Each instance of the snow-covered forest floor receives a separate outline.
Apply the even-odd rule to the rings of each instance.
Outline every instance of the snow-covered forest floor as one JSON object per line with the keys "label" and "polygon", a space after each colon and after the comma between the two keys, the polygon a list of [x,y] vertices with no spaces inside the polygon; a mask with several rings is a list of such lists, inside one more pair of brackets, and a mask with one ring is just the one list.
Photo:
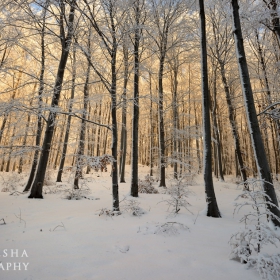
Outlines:
{"label": "snow-covered forest floor", "polygon": [[[256,270],[248,269],[238,261],[229,259],[230,249],[229,241],[232,234],[245,226],[239,222],[242,213],[233,216],[235,198],[241,193],[242,189],[235,184],[232,178],[227,177],[225,182],[214,181],[218,204],[223,217],[219,219],[205,217],[204,211],[206,206],[202,175],[195,177],[190,188],[191,193],[187,199],[190,204],[189,209],[192,213],[182,208],[176,216],[171,214],[165,201],[170,197],[162,188],[158,194],[140,194],[136,200],[145,213],[141,216],[134,216],[128,211],[123,211],[121,215],[110,217],[105,215],[106,209],[111,209],[112,202],[110,173],[94,173],[86,175],[87,181],[83,186],[85,198],[78,200],[69,200],[64,198],[70,193],[63,191],[71,186],[66,183],[61,183],[56,186],[51,175],[44,190],[44,200],[35,200],[27,199],[28,194],[12,195],[8,192],[0,192],[0,219],[4,218],[5,224],[0,225],[0,260],[5,270],[0,269],[0,279],[11,280],[65,280],[85,280],[90,279],[99,280],[139,280],[202,279],[214,280],[261,279]],[[22,187],[27,178],[22,175],[0,173],[1,188],[15,186],[17,191],[23,191]],[[129,193],[130,172],[126,172],[126,183],[119,184],[120,207],[122,211],[130,200]],[[28,264],[27,271],[21,264],[21,272],[13,269],[14,262]],[[147,167],[141,167],[139,177],[143,179],[148,172]],[[11,249],[18,250],[18,258],[11,256]],[[12,267],[7,271],[7,263],[11,263]],[[269,252],[280,250],[270,247]],[[6,258],[3,249],[8,249]],[[277,186],[278,197],[280,192]],[[63,179],[67,181],[67,176]]]}

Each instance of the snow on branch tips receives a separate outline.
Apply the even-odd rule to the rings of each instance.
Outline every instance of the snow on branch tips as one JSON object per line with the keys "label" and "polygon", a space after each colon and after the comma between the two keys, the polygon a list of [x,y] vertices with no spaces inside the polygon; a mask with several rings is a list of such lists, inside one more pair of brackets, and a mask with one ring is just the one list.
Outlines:
{"label": "snow on branch tips", "polygon": [[271,221],[272,218],[279,220],[279,218],[273,214],[270,210],[272,203],[270,199],[262,189],[263,180],[248,180],[247,183],[252,191],[244,190],[236,199],[234,214],[241,212],[243,215],[239,222],[244,223],[245,228],[232,235],[229,243],[231,246],[231,253],[230,255],[231,259],[238,259],[249,267],[256,268],[263,280],[264,279],[280,279],[280,254],[267,255],[266,250],[270,245],[277,247],[280,243],[280,232],[276,230],[276,229]]}
{"label": "snow on branch tips", "polygon": [[114,159],[111,155],[105,154],[101,156],[92,156],[80,155],[79,161],[78,168],[81,169],[87,166],[89,166],[96,171],[102,170],[100,171],[103,172],[103,171],[107,172],[107,165],[112,165],[115,160]]}
{"label": "snow on branch tips", "polygon": [[187,184],[184,180],[184,178],[179,178],[181,179],[174,179],[174,183],[169,187],[167,191],[170,196],[171,197],[161,202],[166,202],[168,206],[168,210],[170,209],[171,214],[177,215],[176,214],[183,208],[184,208],[191,213],[192,213],[189,209],[190,204],[187,200],[188,197],[191,192],[188,188]]}

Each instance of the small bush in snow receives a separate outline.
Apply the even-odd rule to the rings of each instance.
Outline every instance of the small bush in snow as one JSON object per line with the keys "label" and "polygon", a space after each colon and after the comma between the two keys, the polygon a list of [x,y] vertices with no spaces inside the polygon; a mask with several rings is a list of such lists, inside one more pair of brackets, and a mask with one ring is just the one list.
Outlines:
{"label": "small bush in snow", "polygon": [[141,216],[146,212],[141,208],[139,206],[140,204],[137,200],[133,199],[125,200],[127,199],[123,200],[124,204],[123,203],[122,209],[127,212],[134,216]]}
{"label": "small bush in snow", "polygon": [[168,222],[161,224],[157,225],[157,228],[154,233],[157,234],[168,235],[166,236],[174,235],[178,235],[181,229],[182,230],[189,230],[189,228],[185,225],[181,223],[175,222]]}
{"label": "small bush in snow", "polygon": [[25,183],[25,174],[19,174],[15,172],[10,172],[5,175],[5,179],[2,175],[1,178],[1,186],[3,187],[1,190],[1,192],[14,192],[16,191],[18,187],[24,187]]}
{"label": "small bush in snow", "polygon": [[69,189],[65,189],[64,192],[64,198],[70,200],[79,200],[84,198],[88,198],[85,196],[88,195],[90,192],[89,188],[85,187],[81,187],[78,189],[73,189],[75,188]]}
{"label": "small bush in snow", "polygon": [[182,207],[186,209],[191,213],[191,212],[188,208],[190,205],[186,199],[189,196],[190,192],[188,188],[185,184],[183,180],[183,178],[179,179],[177,179],[167,190],[167,192],[170,196],[170,198],[166,200],[162,201],[167,203],[168,205],[168,211],[171,207],[171,212],[175,214],[176,214],[180,211]]}
{"label": "small bush in snow", "polygon": [[147,175],[144,180],[139,179],[138,182],[138,189],[139,193],[155,194],[159,193],[157,189],[152,185],[154,181],[154,180],[151,176]]}
{"label": "small bush in snow", "polygon": [[268,222],[272,217],[280,221],[280,219],[271,212],[269,208],[272,204],[269,198],[264,191],[261,190],[261,181],[257,180],[247,182],[251,191],[244,191],[235,200],[244,199],[240,202],[235,203],[235,209],[234,214],[247,206],[250,210],[244,214],[240,221],[244,223],[245,229],[233,234],[229,242],[231,246],[231,259],[236,258],[240,259],[241,263],[244,263],[257,269],[263,279],[279,279],[280,257],[280,255],[273,255],[261,254],[266,245],[270,244],[277,247],[277,244],[280,240],[280,234]]}
{"label": "small bush in snow", "polygon": [[112,219],[112,216],[116,216],[121,215],[121,212],[119,211],[113,211],[106,208],[101,208],[101,209],[97,211],[99,211],[98,215],[100,216],[111,217]]}
{"label": "small bush in snow", "polygon": [[271,255],[265,254],[258,254],[258,256],[250,258],[250,265],[256,268],[260,275],[262,279],[269,280],[273,280],[280,279],[280,254]]}
{"label": "small bush in snow", "polygon": [[7,187],[3,187],[1,190],[1,192],[10,192],[11,190]]}

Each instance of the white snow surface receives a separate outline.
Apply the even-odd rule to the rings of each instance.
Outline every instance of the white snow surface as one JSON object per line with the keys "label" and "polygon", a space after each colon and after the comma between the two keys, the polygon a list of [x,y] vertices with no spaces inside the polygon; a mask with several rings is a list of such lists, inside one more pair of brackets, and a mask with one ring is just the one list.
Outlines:
{"label": "white snow surface", "polygon": [[[191,205],[189,208],[193,215],[185,209],[181,209],[177,216],[171,215],[165,202],[160,202],[170,197],[159,187],[160,194],[139,194],[138,203],[145,213],[141,217],[134,216],[127,212],[114,217],[99,216],[100,209],[105,208],[111,209],[112,201],[110,172],[102,173],[94,172],[88,176],[88,183],[91,193],[85,196],[92,199],[70,200],[64,199],[62,193],[55,193],[45,194],[43,199],[28,199],[28,194],[18,195],[12,195],[8,192],[0,192],[0,219],[4,218],[6,224],[0,225],[0,261],[5,269],[7,263],[29,263],[27,271],[21,265],[21,271],[11,269],[7,270],[0,269],[0,280],[146,280],[213,280],[234,280],[243,279],[250,280],[261,279],[256,270],[248,269],[238,261],[229,259],[230,250],[229,241],[232,234],[245,226],[239,223],[240,214],[233,216],[233,201],[242,190],[228,177],[225,182],[219,182],[214,178],[214,183],[218,204],[223,218],[207,218],[203,212],[206,204],[202,176],[195,177],[193,185],[188,188],[193,192],[187,199]],[[120,201],[124,198],[131,199],[129,195],[130,172],[126,172],[126,183],[119,183],[119,189]],[[158,229],[165,223],[176,222],[182,224],[187,227],[175,227],[175,232],[166,234]],[[148,172],[148,167],[139,167],[139,178],[143,178]],[[19,258],[11,257],[10,249],[18,250]],[[8,256],[4,257],[4,249],[8,249]],[[20,257],[24,249],[28,256]],[[23,191],[20,185],[16,190]],[[54,184],[48,188],[55,188]],[[0,174],[5,177],[5,172]]]}

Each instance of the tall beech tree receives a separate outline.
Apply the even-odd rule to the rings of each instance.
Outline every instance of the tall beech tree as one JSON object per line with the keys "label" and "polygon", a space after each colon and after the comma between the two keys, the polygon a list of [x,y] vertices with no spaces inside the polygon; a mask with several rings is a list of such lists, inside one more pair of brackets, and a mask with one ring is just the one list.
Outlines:
{"label": "tall beech tree", "polygon": [[119,166],[120,172],[120,183],[125,183],[125,165],[126,161],[127,145],[127,89],[129,77],[129,57],[128,44],[128,40],[127,36],[125,36],[123,44],[124,74],[123,90],[122,99],[122,120],[121,135],[120,162]]}
{"label": "tall beech tree", "polygon": [[131,187],[130,194],[134,197],[138,197],[138,148],[139,144],[138,142],[139,110],[139,76],[140,74],[139,69],[140,63],[139,50],[141,39],[142,31],[142,27],[145,21],[145,12],[144,8],[145,0],[134,0],[131,7],[133,11],[132,20],[132,24],[134,31],[134,38],[133,42],[134,54],[134,70],[133,93],[134,91],[133,98],[133,113],[132,124],[133,122],[132,131],[132,151],[131,166],[132,170],[131,175]]}
{"label": "tall beech tree", "polygon": [[152,15],[156,28],[156,35],[154,35],[154,29],[150,34],[152,38],[153,38],[158,50],[159,61],[158,72],[158,109],[159,143],[160,165],[159,167],[160,171],[160,178],[159,187],[166,187],[166,157],[165,153],[166,148],[165,137],[164,114],[164,89],[163,84],[165,63],[168,50],[173,47],[169,43],[170,31],[171,33],[176,25],[177,29],[180,24],[180,17],[187,7],[183,0],[176,1],[172,0],[152,0],[151,3],[152,8],[151,11]]}
{"label": "tall beech tree", "polygon": [[56,182],[62,182],[62,175],[65,162],[68,145],[69,137],[70,133],[71,121],[72,114],[71,116],[73,106],[73,102],[75,94],[76,84],[76,48],[74,44],[73,48],[73,52],[72,69],[71,89],[71,95],[70,97],[68,111],[69,113],[67,117],[65,133],[63,144],[62,153],[58,172]]}
{"label": "tall beech tree", "polygon": [[95,72],[99,77],[104,86],[110,94],[111,100],[111,112],[110,117],[112,126],[111,130],[112,134],[112,141],[111,150],[114,161],[112,165],[112,185],[113,207],[113,211],[119,211],[118,163],[117,164],[118,147],[117,113],[117,54],[120,38],[118,38],[118,34],[121,20],[125,14],[121,9],[119,1],[109,0],[102,0],[97,4],[96,0],[82,0],[83,4],[79,8],[80,12],[85,16],[100,39],[100,43],[106,54],[105,57],[109,58],[110,68],[110,76],[108,79],[103,72],[99,70],[97,65],[93,63],[92,59],[87,52],[83,50],[84,54]]}
{"label": "tall beech tree", "polygon": [[42,105],[43,101],[42,97],[44,92],[45,86],[45,80],[44,80],[46,64],[46,42],[45,44],[47,27],[46,26],[46,21],[48,10],[50,4],[50,0],[46,0],[40,8],[42,9],[41,15],[38,16],[34,11],[30,8],[28,3],[23,3],[26,4],[22,7],[27,15],[28,15],[33,19],[35,27],[39,31],[40,37],[40,46],[41,52],[40,63],[39,80],[38,101],[37,124],[35,143],[36,148],[34,154],[30,172],[28,180],[26,185],[24,191],[25,192],[29,191],[32,185],[35,175],[38,163],[39,155],[40,150],[39,150],[41,139],[43,122],[42,115]]}
{"label": "tall beech tree", "polygon": [[212,175],[211,140],[210,108],[209,106],[210,102],[209,94],[208,77],[207,58],[206,35],[205,13],[204,6],[204,0],[199,0],[200,14],[201,41],[201,55],[202,77],[202,91],[203,125],[203,143],[204,147],[203,154],[203,162],[204,164],[203,169],[203,173],[205,188],[207,207],[207,216],[219,218],[221,216],[216,199],[214,188]]}
{"label": "tall beech tree", "polygon": [[[239,7],[238,0],[231,0],[231,3],[233,14],[234,37],[236,50],[236,54],[239,67],[240,78],[242,85],[242,89],[245,105],[246,110],[247,122],[249,129],[256,162],[259,176],[262,181],[263,188],[268,197],[265,198],[269,201],[268,206],[270,211],[276,216],[280,218],[280,211],[279,211],[277,198],[273,184],[270,170],[264,146],[257,117],[253,94],[245,52],[241,27],[239,12]],[[272,217],[272,221],[276,226],[280,227],[280,222],[276,219]]]}
{"label": "tall beech tree", "polygon": [[229,82],[226,73],[226,67],[230,62],[232,57],[233,39],[231,35],[232,29],[230,25],[227,20],[227,16],[222,7],[218,7],[215,5],[209,10],[209,16],[212,27],[213,34],[212,37],[213,42],[213,46],[209,46],[212,55],[215,59],[217,61],[219,70],[223,85],[227,103],[229,119],[234,142],[235,152],[238,164],[239,169],[242,179],[244,183],[244,188],[247,189],[249,184],[246,184],[247,179],[246,168],[242,155],[241,145],[240,140],[238,133],[238,125],[236,121],[235,115],[235,109],[232,100],[234,97],[230,89]]}
{"label": "tall beech tree", "polygon": [[[83,107],[81,123],[80,132],[80,137],[78,147],[76,163],[76,168],[74,182],[74,189],[79,189],[79,180],[82,176],[83,168],[84,167],[83,160],[84,153],[85,147],[86,122],[86,119],[88,114],[89,90],[89,86],[90,72],[91,66],[88,60],[87,63],[87,67],[83,93],[84,93],[83,98]],[[91,54],[91,40],[90,36],[88,36],[88,39],[87,52],[90,56]]]}
{"label": "tall beech tree", "polygon": [[[74,32],[74,17],[76,6],[76,0],[71,0],[66,3],[63,1],[59,2],[57,7],[59,10],[59,24],[60,30],[61,50],[61,54],[57,72],[56,77],[52,99],[51,105],[51,109],[48,118],[41,153],[37,170],[35,178],[32,185],[31,192],[28,198],[43,198],[42,191],[45,176],[51,147],[51,144],[54,132],[54,126],[57,115],[58,104],[60,97],[66,66]],[[68,14],[68,20],[66,20],[67,12],[66,4],[70,6]]]}

